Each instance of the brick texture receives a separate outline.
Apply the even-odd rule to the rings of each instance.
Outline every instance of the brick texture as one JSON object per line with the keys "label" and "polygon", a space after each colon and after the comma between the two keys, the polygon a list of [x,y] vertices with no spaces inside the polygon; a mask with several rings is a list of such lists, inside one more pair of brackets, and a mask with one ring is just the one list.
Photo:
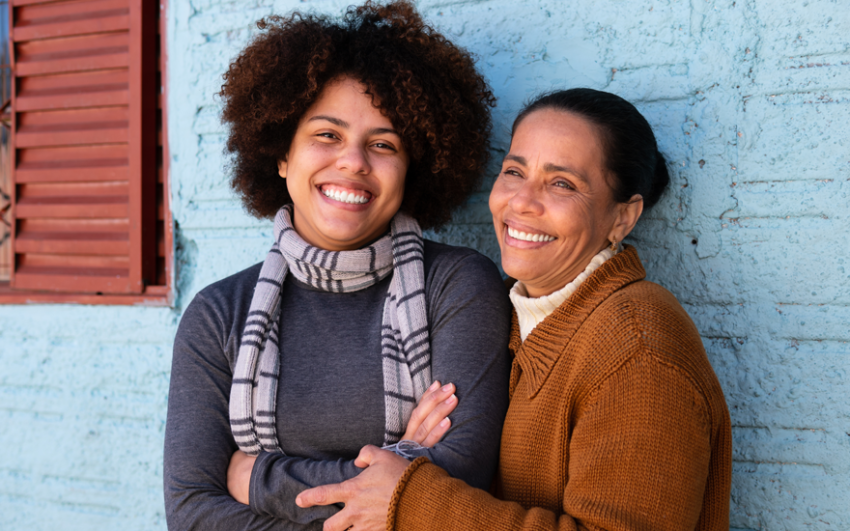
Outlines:
{"label": "brick texture", "polygon": [[[850,13],[844,0],[633,0],[528,1],[502,0],[421,0],[418,5],[430,22],[476,55],[500,102],[495,112],[494,161],[484,188],[436,239],[476,248],[499,261],[487,206],[487,189],[508,146],[510,120],[528,96],[553,88],[587,86],[614,92],[634,102],[653,125],[671,170],[671,189],[641,222],[631,240],[639,249],[651,278],[673,291],[694,318],[725,391],[732,417],[735,447],[731,526],[733,530],[850,530],[850,385],[847,374],[850,351],[850,256],[845,241],[850,229]],[[179,290],[176,308],[117,308],[70,306],[0,306],[0,445],[0,528],[7,530],[164,530],[161,485],[161,452],[172,338],[182,309],[204,285],[263,259],[270,241],[271,226],[246,216],[228,188],[217,92],[228,63],[256,32],[253,22],[265,15],[298,9],[339,14],[350,0],[169,0],[169,131]]]}

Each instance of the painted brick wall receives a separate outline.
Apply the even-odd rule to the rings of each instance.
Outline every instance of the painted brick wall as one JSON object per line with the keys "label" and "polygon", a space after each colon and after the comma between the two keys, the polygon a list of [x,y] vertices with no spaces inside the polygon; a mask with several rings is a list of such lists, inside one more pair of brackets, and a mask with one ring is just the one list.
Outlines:
{"label": "painted brick wall", "polygon": [[[738,530],[850,530],[850,345],[850,256],[845,241],[850,228],[850,14],[846,0],[578,0],[574,1],[422,0],[419,7],[432,23],[476,55],[500,102],[495,114],[495,160],[507,150],[510,119],[528,95],[555,87],[588,86],[614,92],[636,103],[654,127],[672,173],[671,190],[641,222],[634,236],[651,278],[672,290],[694,318],[725,391],[733,420],[735,445],[731,527]],[[253,35],[252,23],[264,15],[298,9],[338,13],[349,1],[170,0],[169,48],[172,191],[179,260],[179,295],[177,309],[62,306],[0,306],[0,530],[164,530],[161,487],[161,460],[171,341],[183,306],[205,285],[262,259],[269,245],[270,225],[247,217],[228,189],[217,93],[226,64]],[[478,248],[496,260],[499,252],[491,232],[485,189],[437,239]]]}

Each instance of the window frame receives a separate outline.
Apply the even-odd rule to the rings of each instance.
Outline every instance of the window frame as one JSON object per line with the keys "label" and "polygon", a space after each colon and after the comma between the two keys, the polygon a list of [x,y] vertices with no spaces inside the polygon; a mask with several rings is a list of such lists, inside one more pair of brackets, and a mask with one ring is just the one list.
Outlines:
{"label": "window frame", "polygon": [[[158,64],[160,79],[158,102],[161,119],[159,130],[162,159],[158,171],[158,182],[161,186],[156,193],[161,194],[157,215],[149,223],[163,224],[162,236],[153,248],[155,261],[161,254],[164,258],[164,267],[158,267],[157,284],[145,286],[139,294],[82,293],[32,290],[12,288],[9,282],[0,282],[0,304],[63,304],[173,306],[175,298],[174,241],[174,226],[170,206],[170,184],[167,112],[168,77],[167,72],[167,18],[168,0],[160,0],[158,18],[158,40],[159,51]],[[14,7],[22,4],[31,4],[32,0],[8,0],[9,20],[12,24]],[[14,71],[15,67],[13,34],[10,27],[9,37],[13,82],[15,83]],[[140,86],[135,86],[131,78],[130,93],[140,98]],[[14,212],[17,186],[12,179],[12,208]],[[131,191],[130,208],[141,203],[140,198],[133,196]],[[12,267],[15,268],[15,255],[12,249]],[[16,230],[14,214],[12,220],[12,231]],[[134,156],[130,154],[130,164],[134,164]],[[10,165],[14,157],[9,156]],[[131,19],[131,25],[137,22]],[[156,0],[141,0],[147,2]],[[137,261],[142,261],[140,256]]]}

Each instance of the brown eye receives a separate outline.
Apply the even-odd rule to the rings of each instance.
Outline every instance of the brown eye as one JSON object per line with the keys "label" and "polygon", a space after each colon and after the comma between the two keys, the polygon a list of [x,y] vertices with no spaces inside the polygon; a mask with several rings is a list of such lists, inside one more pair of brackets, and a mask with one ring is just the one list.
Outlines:
{"label": "brown eye", "polygon": [[384,149],[394,151],[396,151],[394,147],[388,144],[382,142],[378,142],[378,143],[373,144],[373,146],[380,149]]}

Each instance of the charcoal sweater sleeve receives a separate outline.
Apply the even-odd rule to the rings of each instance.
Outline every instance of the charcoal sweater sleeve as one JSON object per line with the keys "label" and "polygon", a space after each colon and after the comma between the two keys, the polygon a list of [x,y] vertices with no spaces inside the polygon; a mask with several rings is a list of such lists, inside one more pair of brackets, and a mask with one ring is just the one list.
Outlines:
{"label": "charcoal sweater sleeve", "polygon": [[[426,241],[426,284],[432,353],[432,378],[445,384],[451,382],[456,385],[459,404],[450,417],[453,425],[442,441],[433,447],[415,453],[427,457],[450,474],[478,488],[488,489],[497,463],[500,433],[508,403],[507,386],[510,367],[507,347],[510,324],[510,303],[498,271],[490,260],[471,250],[447,247]],[[329,515],[309,513],[293,504],[295,496],[306,488],[350,479],[360,473],[351,460],[319,460],[263,453],[255,464],[251,478],[250,503],[256,513],[306,523]],[[429,255],[436,258],[427,262]]]}
{"label": "charcoal sweater sleeve", "polygon": [[239,530],[321,530],[321,519],[328,516],[329,511],[311,513],[313,524],[305,525],[254,513],[248,506],[238,502],[229,495],[226,483],[228,464],[237,447],[231,434],[228,407],[232,375],[225,344],[230,336],[228,318],[201,293],[190,304],[183,315],[174,344],[164,451],[164,492],[167,523],[170,530],[234,531]]}

